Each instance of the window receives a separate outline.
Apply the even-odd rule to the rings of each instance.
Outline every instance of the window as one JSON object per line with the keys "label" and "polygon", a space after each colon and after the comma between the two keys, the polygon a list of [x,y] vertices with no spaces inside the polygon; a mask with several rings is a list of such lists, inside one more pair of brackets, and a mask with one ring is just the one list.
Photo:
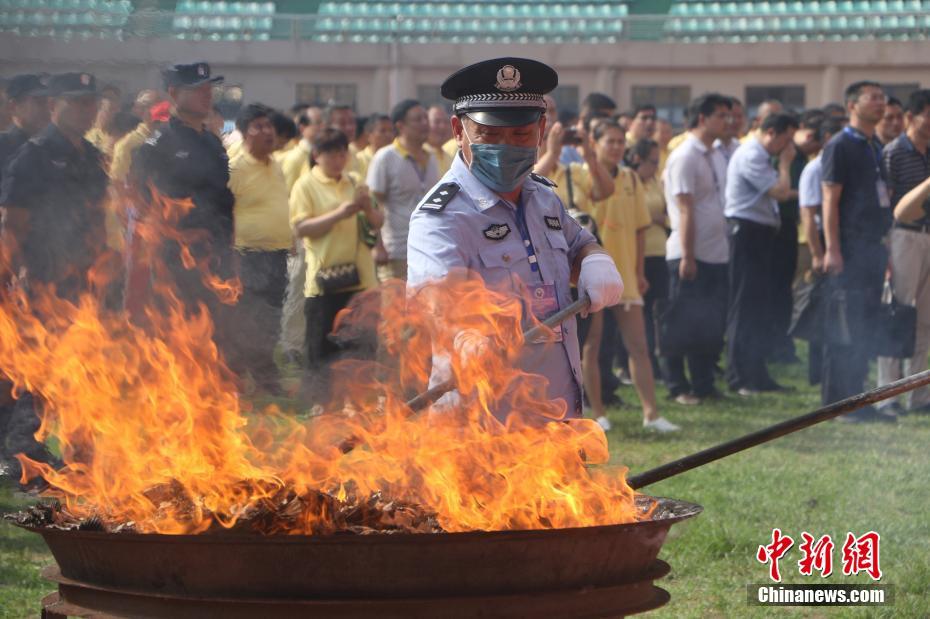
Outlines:
{"label": "window", "polygon": [[745,112],[748,119],[755,118],[758,108],[764,101],[772,99],[780,101],[786,110],[803,110],[805,106],[805,87],[801,85],[785,85],[783,86],[747,86],[745,90]]}
{"label": "window", "polygon": [[917,83],[900,83],[896,84],[883,84],[882,88],[885,94],[890,97],[893,97],[901,101],[904,106],[906,106],[910,95],[915,91],[920,89],[920,85]]}
{"label": "window", "polygon": [[689,86],[633,86],[631,100],[634,108],[639,105],[651,104],[655,106],[658,117],[666,119],[676,128],[682,128],[685,124],[684,115],[691,98],[691,90]]}
{"label": "window", "polygon": [[579,109],[579,86],[559,85],[550,95],[555,100],[557,109],[560,112],[567,110],[574,110],[576,113]]}
{"label": "window", "polygon": [[324,107],[330,105],[348,105],[355,109],[357,100],[357,88],[355,84],[298,84],[296,90],[296,102]]}

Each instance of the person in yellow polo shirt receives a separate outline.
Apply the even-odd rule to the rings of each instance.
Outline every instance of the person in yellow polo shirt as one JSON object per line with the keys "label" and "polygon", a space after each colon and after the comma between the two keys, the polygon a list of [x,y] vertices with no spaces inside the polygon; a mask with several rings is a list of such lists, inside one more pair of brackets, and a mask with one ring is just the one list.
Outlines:
{"label": "person in yellow polo shirt", "polygon": [[361,235],[360,214],[366,219],[369,227],[378,230],[383,222],[382,214],[372,204],[367,187],[356,174],[345,172],[349,157],[347,136],[335,128],[325,128],[314,139],[312,150],[315,165],[297,181],[290,195],[290,223],[295,233],[303,242],[307,266],[305,285],[306,348],[309,373],[307,391],[321,403],[328,397],[329,367],[340,349],[326,337],[332,330],[336,314],[345,307],[356,293],[377,284],[373,258]]}
{"label": "person in yellow polo shirt", "polygon": [[615,189],[607,200],[590,202],[590,212],[598,227],[604,249],[612,256],[626,284],[620,304],[611,308],[629,356],[630,374],[642,405],[645,428],[662,432],[679,430],[677,426],[659,415],[655,395],[654,376],[646,342],[642,296],[649,288],[644,269],[645,237],[652,220],[645,202],[645,187],[633,170],[621,167],[626,149],[625,133],[618,123],[611,121],[601,121],[592,126],[597,161],[614,177]]}
{"label": "person in yellow polo shirt", "polygon": [[443,105],[433,105],[428,108],[427,113],[429,124],[429,132],[427,140],[423,147],[436,157],[438,171],[440,178],[448,171],[455,156],[455,152],[451,153],[446,152],[443,147],[452,136],[450,115]]}
{"label": "person in yellow polo shirt", "polygon": [[363,149],[357,153],[356,158],[358,162],[358,173],[361,178],[366,178],[367,174],[368,168],[376,152],[392,143],[395,138],[395,133],[394,126],[389,116],[382,114],[373,114],[367,121],[365,125],[365,131],[368,136],[368,145]]}
{"label": "person in yellow polo shirt", "polygon": [[161,101],[161,97],[155,90],[144,90],[139,94],[134,105],[134,111],[138,112],[141,121],[135,129],[116,142],[109,171],[109,175],[112,182],[121,184],[127,182],[132,160],[133,153],[152,135],[156,122],[168,122],[170,103]]}
{"label": "person in yellow polo shirt", "polygon": [[287,152],[281,160],[282,167],[289,192],[299,177],[310,169],[309,160],[312,142],[316,134],[323,127],[323,112],[321,108],[310,106],[296,120],[300,134],[300,138],[295,146]]}
{"label": "person in yellow polo shirt", "polygon": [[271,393],[279,392],[277,367],[272,356],[277,339],[287,279],[287,259],[292,243],[289,221],[288,194],[283,172],[272,156],[275,146],[274,110],[260,104],[249,104],[240,111],[235,124],[243,137],[241,151],[230,162],[229,187],[234,196],[234,243],[240,259],[240,278],[243,288],[242,295],[235,309],[237,324],[235,345],[240,366],[248,370],[257,386]]}

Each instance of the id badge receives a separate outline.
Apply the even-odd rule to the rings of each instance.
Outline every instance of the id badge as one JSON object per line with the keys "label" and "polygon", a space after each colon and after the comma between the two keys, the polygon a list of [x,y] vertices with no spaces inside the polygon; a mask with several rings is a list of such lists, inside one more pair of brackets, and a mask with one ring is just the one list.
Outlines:
{"label": "id badge", "polygon": [[890,208],[891,206],[890,198],[885,181],[881,179],[876,181],[876,190],[878,194],[879,204],[880,208]]}
{"label": "id badge", "polygon": [[[532,305],[531,310],[537,321],[542,322],[554,314],[559,310],[558,300],[554,283],[540,283],[528,285]],[[560,343],[563,339],[561,324],[552,329],[555,336],[554,341]],[[546,333],[527,343],[534,344],[540,344],[550,341]]]}

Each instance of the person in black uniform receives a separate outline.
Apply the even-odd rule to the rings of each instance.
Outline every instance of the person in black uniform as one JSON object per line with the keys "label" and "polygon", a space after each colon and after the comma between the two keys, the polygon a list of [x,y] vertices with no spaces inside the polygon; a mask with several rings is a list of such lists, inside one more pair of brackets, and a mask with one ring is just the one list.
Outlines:
{"label": "person in black uniform", "polygon": [[[163,71],[164,85],[173,104],[173,113],[168,124],[156,131],[134,155],[130,177],[144,196],[152,197],[151,190],[173,199],[190,199],[193,207],[174,224],[185,238],[185,243],[197,263],[206,263],[214,276],[227,281],[235,275],[235,258],[233,248],[233,195],[229,188],[229,164],[226,152],[219,138],[204,126],[213,107],[212,88],[223,78],[211,76],[210,66],[205,61],[192,64],[176,64]],[[229,305],[222,304],[216,294],[203,283],[203,275],[197,268],[189,269],[182,264],[180,247],[177,241],[165,241],[160,257],[173,279],[178,295],[190,312],[203,303],[211,313],[215,326],[215,340],[231,367],[236,365],[232,343]],[[156,216],[157,208],[148,208],[141,218]]]}
{"label": "person in black uniform", "polygon": [[[87,274],[105,249],[104,208],[108,179],[102,164],[102,154],[82,137],[92,126],[97,113],[98,95],[94,76],[87,73],[67,73],[53,76],[49,81],[48,90],[51,124],[19,148],[6,168],[0,192],[0,206],[5,210],[1,241],[13,253],[11,269],[32,291],[41,284],[54,284],[57,296],[72,302],[89,288]],[[33,395],[27,394],[18,399],[5,436],[4,455],[8,457],[21,451],[36,460],[49,460],[45,447],[31,437],[38,427]]]}
{"label": "person in black uniform", "polygon": [[0,179],[4,169],[18,149],[27,141],[45,128],[50,123],[47,90],[39,75],[25,74],[10,78],[6,88],[6,95],[11,116],[11,126],[0,134]]}

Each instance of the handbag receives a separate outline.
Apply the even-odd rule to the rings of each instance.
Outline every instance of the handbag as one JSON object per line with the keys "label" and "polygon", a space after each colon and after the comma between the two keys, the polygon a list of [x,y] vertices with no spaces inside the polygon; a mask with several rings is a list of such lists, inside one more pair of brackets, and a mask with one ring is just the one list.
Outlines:
{"label": "handbag", "polygon": [[315,275],[315,282],[324,294],[334,293],[349,288],[358,286],[361,282],[359,272],[356,263],[347,263],[321,269]]}
{"label": "handbag", "polygon": [[912,357],[915,349],[917,314],[916,307],[899,302],[894,295],[892,282],[886,281],[876,325],[875,346],[877,356],[904,359]]}

